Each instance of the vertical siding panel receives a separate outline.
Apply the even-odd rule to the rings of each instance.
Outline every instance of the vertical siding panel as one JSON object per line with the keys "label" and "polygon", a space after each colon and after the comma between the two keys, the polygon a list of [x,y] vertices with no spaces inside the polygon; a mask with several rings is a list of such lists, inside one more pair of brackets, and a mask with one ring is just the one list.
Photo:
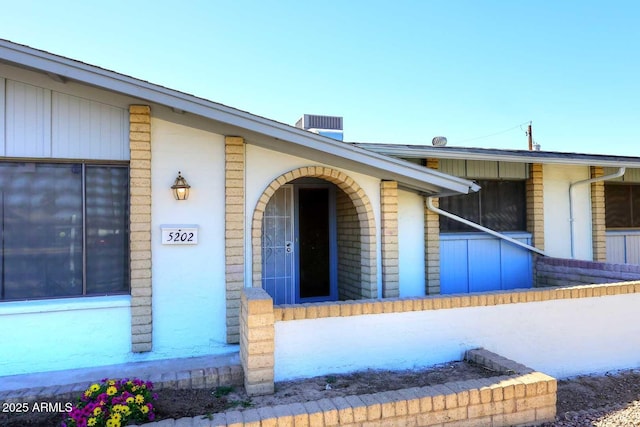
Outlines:
{"label": "vertical siding panel", "polygon": [[97,102],[59,93],[54,93],[53,127],[54,157],[67,158],[83,158],[121,160],[129,159],[127,117],[125,109],[114,107]]}
{"label": "vertical siding panel", "polygon": [[45,89],[13,81],[7,79],[6,90],[6,144],[5,155],[19,157],[44,157],[50,154],[50,150],[45,149],[45,145],[50,143],[44,139],[49,134],[44,128],[50,121],[45,119],[45,105],[46,99],[50,99],[45,94]]}
{"label": "vertical siding panel", "polygon": [[[501,261],[501,289],[505,290],[521,288],[532,288],[532,277],[531,270],[532,265],[531,254],[528,250],[502,240],[500,241]],[[531,244],[531,238],[517,238],[517,240],[527,244]]]}
{"label": "vertical siding panel", "polygon": [[504,162],[498,162],[499,178],[526,179],[528,174],[528,163]]}
{"label": "vertical siding panel", "polygon": [[498,161],[488,161],[470,160],[466,160],[466,176],[476,178],[498,178]]}
{"label": "vertical siding panel", "polygon": [[606,240],[607,262],[612,263],[616,263],[621,264],[625,263],[625,236],[621,235],[612,235],[607,232]]}
{"label": "vertical siding panel", "polygon": [[42,153],[43,157],[52,157],[52,91],[44,88],[43,92],[42,113],[40,117],[42,117],[42,148],[43,152]]}
{"label": "vertical siding panel", "polygon": [[440,270],[441,268],[441,294],[464,293],[469,292],[468,259],[468,243],[466,239],[463,238],[459,239],[441,239],[440,245],[441,257]]}
{"label": "vertical siding panel", "polygon": [[640,235],[627,235],[625,243],[625,253],[626,251],[625,263],[630,264],[640,264]]}
{"label": "vertical siding panel", "polygon": [[[626,169],[625,174],[623,177],[625,182],[640,182],[640,169],[634,168],[630,169]],[[614,172],[618,170],[616,168]]]}
{"label": "vertical siding panel", "polygon": [[465,160],[445,159],[440,159],[439,164],[439,171],[452,175],[460,177],[465,176],[466,172]]}
{"label": "vertical siding panel", "polygon": [[6,150],[5,124],[7,119],[6,118],[5,103],[6,105],[6,81],[4,78],[0,78],[0,156],[5,156]]}
{"label": "vertical siding panel", "polygon": [[469,239],[469,292],[476,292],[496,290],[500,289],[501,272],[500,265],[500,242],[496,239]]}

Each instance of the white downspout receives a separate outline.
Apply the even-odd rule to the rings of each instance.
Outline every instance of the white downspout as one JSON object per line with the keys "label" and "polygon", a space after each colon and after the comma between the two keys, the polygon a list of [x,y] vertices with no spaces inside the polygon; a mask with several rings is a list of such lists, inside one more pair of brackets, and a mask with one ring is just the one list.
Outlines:
{"label": "white downspout", "polygon": [[438,196],[428,196],[426,199],[426,206],[431,211],[449,218],[492,235],[516,245],[541,255],[546,256],[545,252],[527,244],[514,239],[501,233],[490,229],[478,224],[470,221],[446,211],[436,208],[433,204],[432,199]]}
{"label": "white downspout", "polygon": [[575,186],[585,184],[590,184],[596,182],[613,179],[623,176],[625,172],[626,168],[621,166],[618,171],[612,174],[594,178],[578,181],[570,184],[569,190],[570,226],[570,234],[571,256],[572,259],[575,259],[574,238],[574,223],[575,221],[573,213],[573,192]]}

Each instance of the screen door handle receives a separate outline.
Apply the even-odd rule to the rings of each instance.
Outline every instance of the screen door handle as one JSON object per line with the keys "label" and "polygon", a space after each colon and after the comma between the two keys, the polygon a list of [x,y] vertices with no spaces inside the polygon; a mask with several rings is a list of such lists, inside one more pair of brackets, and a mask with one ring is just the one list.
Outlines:
{"label": "screen door handle", "polygon": [[285,252],[288,253],[292,253],[293,251],[293,242],[291,241],[286,241],[285,244]]}

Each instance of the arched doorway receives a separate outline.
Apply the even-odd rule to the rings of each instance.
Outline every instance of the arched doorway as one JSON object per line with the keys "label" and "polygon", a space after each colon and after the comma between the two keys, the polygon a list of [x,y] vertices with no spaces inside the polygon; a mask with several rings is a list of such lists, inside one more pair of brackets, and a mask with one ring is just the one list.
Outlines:
{"label": "arched doorway", "polygon": [[354,180],[342,172],[322,167],[307,167],[291,171],[274,180],[265,190],[254,211],[252,230],[253,262],[253,286],[265,288],[277,304],[299,303],[303,302],[373,298],[377,297],[377,286],[375,236],[375,224],[372,207],[366,194]]}

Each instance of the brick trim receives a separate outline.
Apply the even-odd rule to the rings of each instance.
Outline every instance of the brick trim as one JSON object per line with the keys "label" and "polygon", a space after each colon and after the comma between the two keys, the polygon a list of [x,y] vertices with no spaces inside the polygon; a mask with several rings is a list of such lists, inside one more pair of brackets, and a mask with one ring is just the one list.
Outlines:
{"label": "brick trim", "polygon": [[239,316],[241,293],[244,286],[244,266],[245,262],[244,251],[245,227],[244,213],[245,199],[245,145],[243,137],[227,136],[225,140],[225,271],[226,293],[226,319],[227,343],[238,343],[240,339],[239,326]]}
{"label": "brick trim", "polygon": [[[606,229],[605,216],[606,212],[605,199],[605,190],[604,181],[591,183],[591,199],[592,221],[592,239],[593,261],[606,262],[607,257],[606,248]],[[590,169],[591,178],[595,178],[604,176],[604,168],[599,166],[591,166]]]}
{"label": "brick trim", "polygon": [[526,181],[526,215],[527,231],[532,233],[532,246],[544,251],[544,212],[543,189],[543,168],[542,164],[529,164],[529,177]]}
{"label": "brick trim", "polygon": [[129,110],[130,180],[130,269],[131,291],[131,339],[133,352],[147,352],[152,350],[152,299],[151,246],[151,114],[150,107],[145,105],[130,105]]}
{"label": "brick trim", "polygon": [[[435,295],[440,294],[440,239],[439,216],[438,214],[429,210],[426,206],[426,200],[423,206],[424,212],[425,256],[425,293],[428,295]],[[426,160],[426,167],[437,170],[439,169],[439,159],[430,158]],[[439,207],[439,199],[433,199],[433,203],[435,207]]]}
{"label": "brick trim", "polygon": [[377,298],[376,229],[372,205],[364,190],[350,177],[343,172],[330,168],[318,166],[310,166],[295,169],[279,176],[268,185],[260,197],[253,212],[251,235],[252,245],[252,281],[253,287],[262,287],[262,227],[264,213],[268,202],[275,192],[283,185],[295,179],[303,177],[315,177],[325,180],[334,184],[347,194],[355,207],[360,224],[361,265],[362,298]]}
{"label": "brick trim", "polygon": [[275,322],[337,317],[343,317],[389,313],[401,313],[415,311],[424,311],[441,310],[471,307],[486,307],[511,304],[570,299],[601,297],[636,293],[640,293],[640,281],[631,281],[615,283],[523,289],[495,292],[496,291],[467,294],[428,296],[424,297],[392,298],[386,299],[311,303],[293,306],[274,306]]}
{"label": "brick trim", "polygon": [[399,297],[399,256],[398,233],[398,183],[395,181],[381,181],[380,185],[381,209],[381,238],[382,270],[382,298]]}

